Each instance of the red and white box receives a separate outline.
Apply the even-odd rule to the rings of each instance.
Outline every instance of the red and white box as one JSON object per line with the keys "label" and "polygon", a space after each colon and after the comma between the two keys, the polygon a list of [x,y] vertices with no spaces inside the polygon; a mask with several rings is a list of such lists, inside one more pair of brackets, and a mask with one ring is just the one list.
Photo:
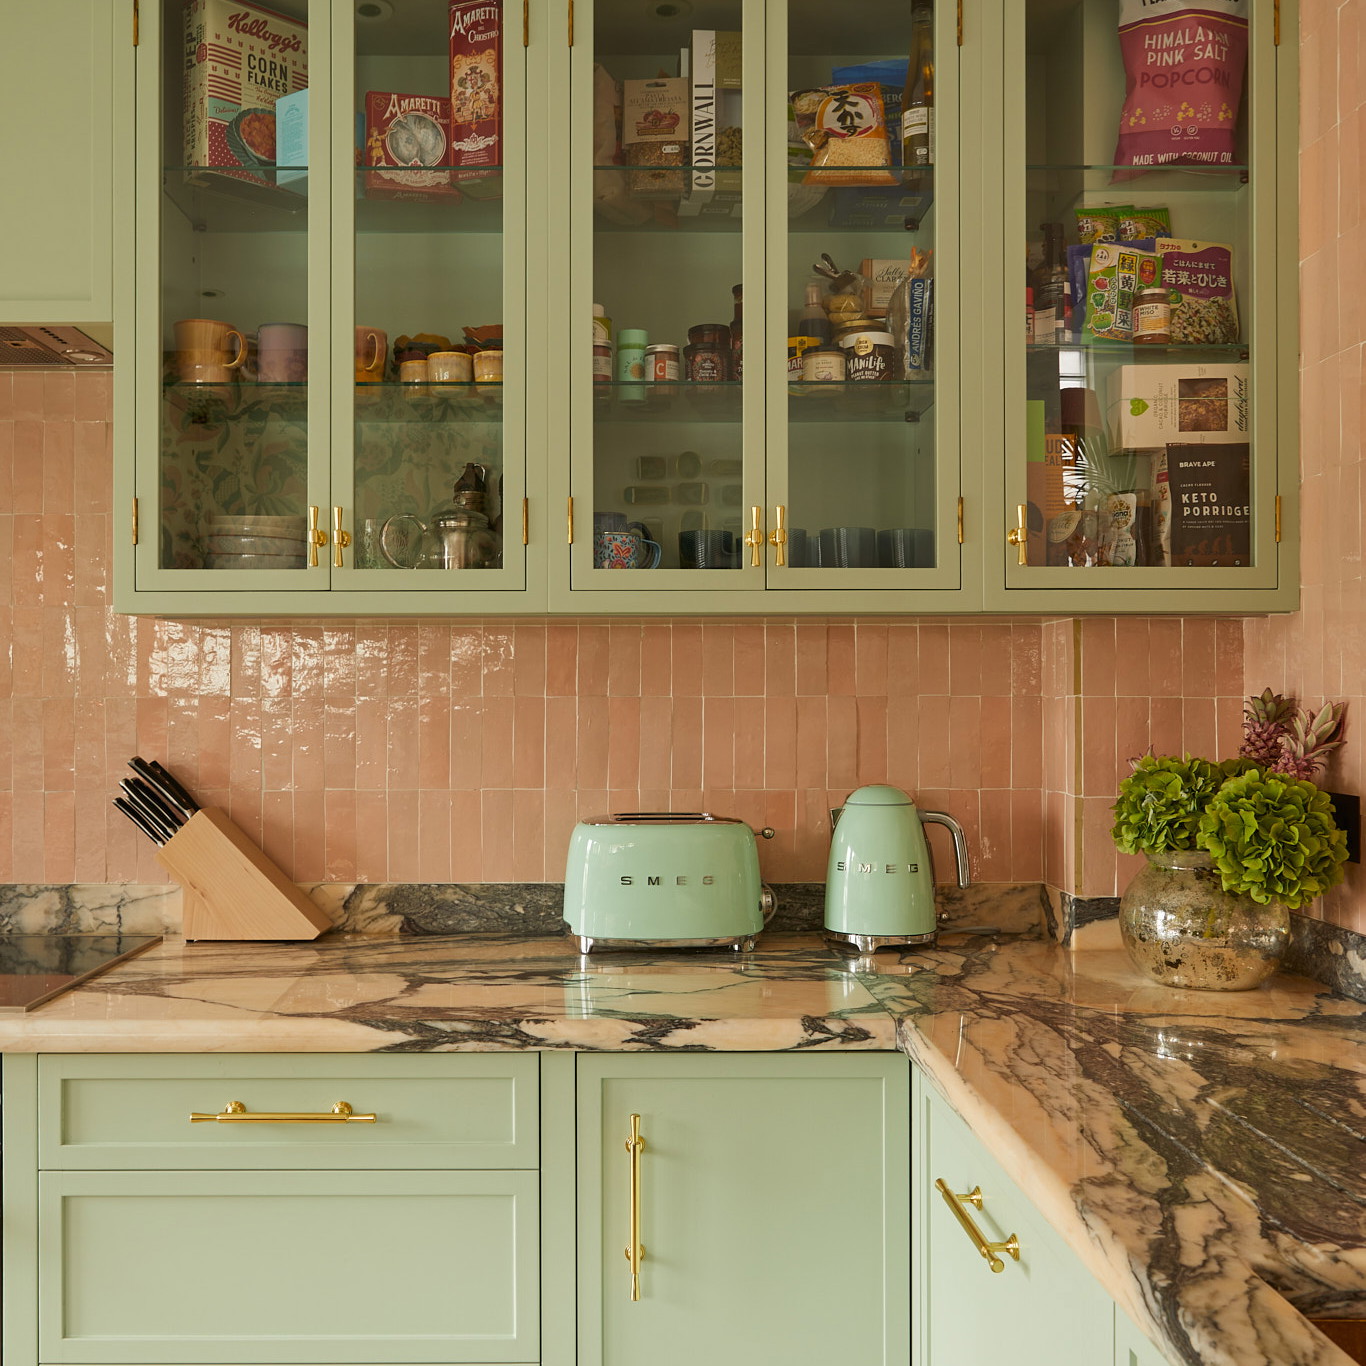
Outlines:
{"label": "red and white box", "polygon": [[460,191],[452,185],[450,138],[451,103],[445,97],[371,91],[365,95],[364,181],[366,198],[430,202],[460,200]]}
{"label": "red and white box", "polygon": [[275,101],[307,87],[307,31],[304,23],[242,0],[185,0],[184,156],[193,180],[200,183],[219,177],[266,187],[275,185],[276,144]]}
{"label": "red and white box", "polygon": [[501,0],[450,0],[449,14],[451,87],[451,148],[455,182],[477,196],[481,190],[468,182],[495,180],[494,170],[472,175],[463,168],[502,167],[502,51],[503,33]]}

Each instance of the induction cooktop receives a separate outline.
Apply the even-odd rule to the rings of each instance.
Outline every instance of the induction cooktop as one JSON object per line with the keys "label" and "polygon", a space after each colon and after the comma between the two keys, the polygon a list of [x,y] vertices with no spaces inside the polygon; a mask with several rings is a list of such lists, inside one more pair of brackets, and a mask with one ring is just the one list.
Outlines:
{"label": "induction cooktop", "polygon": [[160,942],[162,936],[117,934],[0,934],[0,1012],[31,1011],[64,991],[82,983]]}

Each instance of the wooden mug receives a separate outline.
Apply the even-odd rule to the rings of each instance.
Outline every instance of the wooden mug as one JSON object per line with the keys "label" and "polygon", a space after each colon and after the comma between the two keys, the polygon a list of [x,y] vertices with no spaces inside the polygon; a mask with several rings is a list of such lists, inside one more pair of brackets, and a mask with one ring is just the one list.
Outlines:
{"label": "wooden mug", "polygon": [[182,383],[225,384],[233,380],[235,371],[241,367],[248,355],[248,345],[242,333],[227,322],[204,319],[184,319],[174,323],[176,372]]}

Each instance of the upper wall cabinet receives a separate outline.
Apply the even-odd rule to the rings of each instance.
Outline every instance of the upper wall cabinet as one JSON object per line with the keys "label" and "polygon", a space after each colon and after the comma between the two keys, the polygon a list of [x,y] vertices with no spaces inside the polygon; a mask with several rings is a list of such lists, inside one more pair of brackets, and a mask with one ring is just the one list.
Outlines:
{"label": "upper wall cabinet", "polygon": [[1267,610],[1294,605],[1294,211],[1277,189],[1293,182],[1293,53],[1282,55],[1270,19],[1237,0],[1132,21],[1127,0],[922,0],[833,10],[815,0],[695,0],[689,7],[620,0],[413,0],[376,6],[285,0],[269,11],[225,0],[156,0],[142,5],[135,146],[120,152],[135,186],[134,269],[120,273],[119,311],[135,336],[119,378],[117,499],[134,513],[116,565],[116,605],[156,613],[819,612]]}
{"label": "upper wall cabinet", "polygon": [[134,9],[131,0],[46,0],[40,5],[5,5],[0,16],[0,83],[10,132],[0,153],[0,179],[5,193],[5,250],[0,259],[0,323],[107,324],[112,317],[112,227],[115,164],[126,169],[132,157],[119,140],[131,132],[115,114],[114,81],[126,82],[133,53]]}

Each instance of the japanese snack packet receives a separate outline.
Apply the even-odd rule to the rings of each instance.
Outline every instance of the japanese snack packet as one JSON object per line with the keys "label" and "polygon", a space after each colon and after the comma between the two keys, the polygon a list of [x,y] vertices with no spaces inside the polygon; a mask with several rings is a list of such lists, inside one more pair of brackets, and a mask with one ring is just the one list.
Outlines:
{"label": "japanese snack packet", "polygon": [[[899,183],[891,168],[891,152],[881,87],[873,82],[824,87],[809,126],[801,134],[813,153],[811,165],[802,183],[816,185],[895,185]],[[813,92],[799,92],[792,97],[795,108],[799,96],[808,96]],[[810,107],[809,99],[802,100],[803,105]]]}
{"label": "japanese snack packet", "polygon": [[1111,206],[1088,206],[1075,208],[1075,214],[1079,241],[1084,245],[1102,241],[1114,242],[1122,240],[1119,229],[1121,216],[1133,212],[1133,205],[1115,205]]}
{"label": "japanese snack packet", "polygon": [[1172,342],[1191,344],[1231,344],[1240,340],[1240,332],[1233,286],[1230,245],[1159,236],[1154,245],[1161,259],[1161,284],[1169,290],[1172,308],[1171,319]]}
{"label": "japanese snack packet", "polygon": [[1119,241],[1126,242],[1153,237],[1171,236],[1171,218],[1169,208],[1165,207],[1131,207],[1121,214],[1119,220]]}
{"label": "japanese snack packet", "polygon": [[1158,282],[1162,260],[1154,249],[1155,243],[1148,239],[1141,243],[1096,243],[1093,247],[1088,281],[1084,335],[1089,339],[1131,341],[1133,334],[1133,303],[1138,290]]}
{"label": "japanese snack packet", "polygon": [[1235,162],[1234,140],[1246,65],[1249,0],[1169,0],[1156,8],[1150,0],[1119,0],[1119,37],[1127,83],[1114,161],[1116,182],[1132,179],[1145,169],[1166,165],[1227,166]]}

